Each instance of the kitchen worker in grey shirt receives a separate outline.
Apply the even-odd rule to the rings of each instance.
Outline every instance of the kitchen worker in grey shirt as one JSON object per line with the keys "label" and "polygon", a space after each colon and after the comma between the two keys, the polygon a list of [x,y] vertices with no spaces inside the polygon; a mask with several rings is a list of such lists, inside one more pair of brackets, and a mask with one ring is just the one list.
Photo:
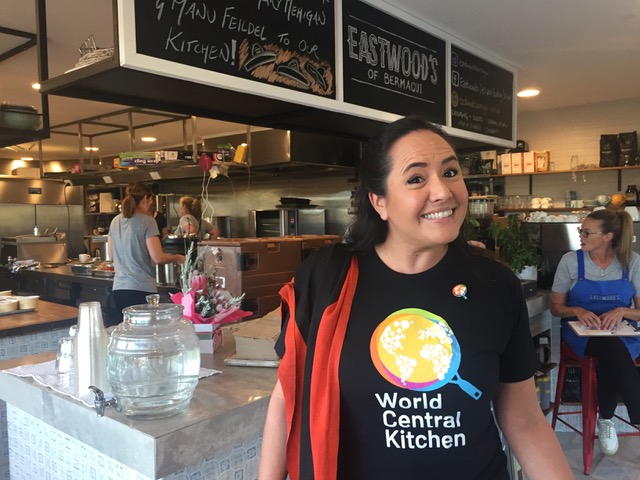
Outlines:
{"label": "kitchen worker in grey shirt", "polygon": [[183,264],[186,256],[179,254],[171,254],[163,252],[156,221],[151,215],[151,207],[155,197],[149,187],[140,182],[127,185],[122,203],[122,212],[113,219],[110,226],[108,248],[114,263],[115,272],[112,295],[116,311],[115,318],[109,318],[108,324],[116,324],[122,321],[122,310],[128,306],[147,303],[146,296],[158,292],[155,277],[155,265],[171,263]]}

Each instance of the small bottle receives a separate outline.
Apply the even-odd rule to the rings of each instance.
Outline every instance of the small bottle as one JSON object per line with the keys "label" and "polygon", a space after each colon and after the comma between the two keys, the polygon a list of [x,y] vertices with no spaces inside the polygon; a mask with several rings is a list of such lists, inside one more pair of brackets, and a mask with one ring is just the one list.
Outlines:
{"label": "small bottle", "polygon": [[638,200],[638,192],[637,188],[635,184],[631,184],[633,185],[628,185],[626,190],[625,193],[625,205],[628,206],[637,206]]}
{"label": "small bottle", "polygon": [[40,231],[38,226],[36,224],[33,229],[33,233],[34,237],[39,237],[40,235]]}

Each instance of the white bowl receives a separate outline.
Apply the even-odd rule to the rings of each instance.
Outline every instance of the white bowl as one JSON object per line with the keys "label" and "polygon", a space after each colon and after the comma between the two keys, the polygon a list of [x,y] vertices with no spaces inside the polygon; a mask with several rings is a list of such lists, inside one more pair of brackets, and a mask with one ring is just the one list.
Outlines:
{"label": "white bowl", "polygon": [[19,301],[14,297],[4,297],[0,299],[0,313],[3,313],[18,310]]}
{"label": "white bowl", "polygon": [[19,296],[17,298],[19,302],[19,309],[33,309],[37,308],[38,303],[39,299],[39,296]]}

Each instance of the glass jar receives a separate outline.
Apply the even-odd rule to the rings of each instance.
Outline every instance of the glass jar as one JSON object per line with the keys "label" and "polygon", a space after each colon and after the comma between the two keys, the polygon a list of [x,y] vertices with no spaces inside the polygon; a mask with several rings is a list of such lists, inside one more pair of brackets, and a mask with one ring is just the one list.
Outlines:
{"label": "glass jar", "polygon": [[156,303],[159,295],[149,295],[150,305],[137,305],[128,307],[123,310],[124,321],[111,334],[107,355],[107,374],[113,394],[117,401],[117,410],[130,417],[152,419],[162,418],[177,414],[187,408],[198,381],[200,366],[200,351],[197,336],[192,323],[182,317],[182,305]]}

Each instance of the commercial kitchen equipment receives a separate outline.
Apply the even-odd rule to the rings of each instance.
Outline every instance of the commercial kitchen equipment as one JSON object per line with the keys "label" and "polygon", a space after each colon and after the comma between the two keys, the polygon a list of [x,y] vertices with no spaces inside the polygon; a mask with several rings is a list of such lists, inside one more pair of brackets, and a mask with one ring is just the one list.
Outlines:
{"label": "commercial kitchen equipment", "polygon": [[86,240],[88,244],[88,253],[94,257],[98,257],[105,261],[111,261],[112,259],[109,254],[108,243],[109,235],[95,235],[86,237]]}
{"label": "commercial kitchen equipment", "polygon": [[68,258],[68,253],[66,235],[59,233],[54,234],[35,236],[33,234],[19,235],[8,237],[2,237],[0,240],[0,263],[7,264],[9,257],[19,260],[33,259],[42,263],[55,264],[63,264],[67,262]]}
{"label": "commercial kitchen equipment", "polygon": [[296,238],[302,239],[301,248],[301,256],[303,260],[320,248],[333,244],[340,243],[342,242],[342,237],[335,235],[330,235],[300,235]]}
{"label": "commercial kitchen equipment", "polygon": [[248,217],[248,236],[253,237],[269,237],[293,235],[303,235],[307,234],[320,235],[325,233],[326,224],[325,215],[325,209],[319,208],[280,208],[276,209],[255,209],[249,210]]}
{"label": "commercial kitchen equipment", "polygon": [[302,259],[302,239],[298,237],[266,237],[262,238],[245,238],[206,240],[198,243],[198,255],[204,250],[204,271],[214,274],[218,282],[234,296],[245,295],[241,309],[249,311],[260,317],[277,308],[280,304],[279,289],[292,278],[295,269]]}

